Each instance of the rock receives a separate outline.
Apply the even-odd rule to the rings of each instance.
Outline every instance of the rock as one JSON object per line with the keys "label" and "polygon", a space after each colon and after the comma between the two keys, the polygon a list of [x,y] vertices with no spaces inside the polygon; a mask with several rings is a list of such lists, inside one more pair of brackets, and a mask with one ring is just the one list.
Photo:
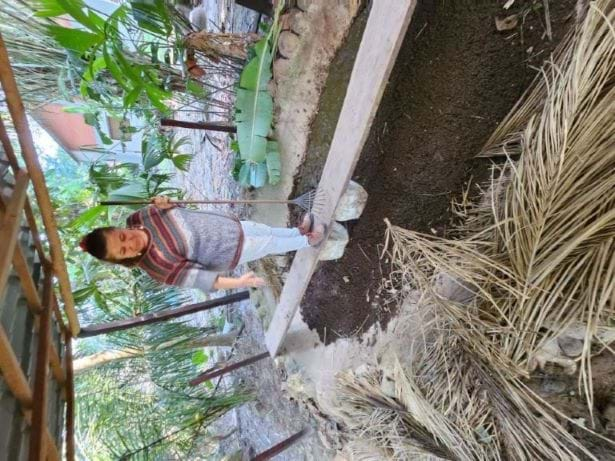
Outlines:
{"label": "rock", "polygon": [[561,394],[565,392],[567,387],[566,382],[560,379],[550,377],[545,379],[541,382],[540,389],[540,393],[547,395],[557,395]]}
{"label": "rock", "polygon": [[475,290],[468,284],[458,280],[445,273],[441,273],[437,276],[435,288],[438,295],[451,301],[462,304],[469,304],[475,296]]}
{"label": "rock", "polygon": [[296,0],[296,7],[305,12],[307,12],[312,2],[312,0]]}
{"label": "rock", "polygon": [[278,23],[279,29],[282,31],[289,30],[291,29],[292,17],[292,13],[288,13],[281,15],[281,16]]}
{"label": "rock", "polygon": [[275,80],[279,82],[288,78],[289,76],[291,65],[291,60],[284,58],[279,58],[274,61],[273,66],[273,72]]}
{"label": "rock", "polygon": [[397,397],[395,381],[388,375],[384,375],[381,381],[380,385],[380,389],[383,394],[391,398],[395,398]]}
{"label": "rock", "polygon": [[310,24],[309,19],[307,14],[295,8],[291,14],[291,30],[296,34],[300,35],[304,35],[309,32],[310,28]]}
{"label": "rock", "polygon": [[368,194],[362,186],[354,181],[350,181],[346,190],[340,200],[336,209],[334,217],[335,221],[346,221],[356,219],[358,219],[362,213],[365,207],[368,198]]}
{"label": "rock", "polygon": [[278,49],[280,54],[285,57],[288,58],[292,57],[298,48],[300,44],[300,40],[297,35],[290,31],[283,31],[280,35]]}
{"label": "rock", "polygon": [[331,231],[327,240],[324,245],[319,257],[319,260],[324,261],[340,259],[343,256],[345,248],[349,240],[348,232],[344,226],[336,222],[332,222]]}
{"label": "rock", "polygon": [[553,363],[563,368],[566,374],[573,375],[576,371],[576,362],[573,360],[563,355],[558,343],[558,338],[551,338],[542,345],[530,358],[528,365],[529,370],[533,371],[536,369],[544,370],[547,363]]}
{"label": "rock", "polygon": [[511,15],[504,18],[495,18],[495,22],[496,28],[499,32],[508,31],[514,29],[518,24],[518,15]]}
{"label": "rock", "polygon": [[584,341],[580,339],[575,338],[568,336],[558,336],[557,341],[559,346],[564,355],[571,358],[575,358],[581,355],[584,345]]}
{"label": "rock", "polygon": [[301,372],[288,375],[286,382],[282,384],[286,391],[289,395],[297,400],[301,400],[305,399],[309,397],[313,391],[313,386],[305,380]]}
{"label": "rock", "polygon": [[193,27],[197,30],[203,30],[207,28],[208,22],[208,16],[206,8],[203,6],[198,6],[200,7],[193,8],[190,12],[189,16],[189,20]]}

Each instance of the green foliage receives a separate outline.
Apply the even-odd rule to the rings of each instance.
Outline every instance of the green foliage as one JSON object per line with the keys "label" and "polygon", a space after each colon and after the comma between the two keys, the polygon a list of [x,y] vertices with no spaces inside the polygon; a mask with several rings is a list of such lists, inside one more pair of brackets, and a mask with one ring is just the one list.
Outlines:
{"label": "green foliage", "polygon": [[178,169],[182,171],[187,171],[191,160],[191,156],[182,152],[181,148],[186,145],[190,144],[189,137],[184,137],[178,138],[175,132],[165,135],[158,132],[153,129],[151,133],[148,137],[144,137],[142,143],[142,155],[144,168],[147,170],[157,166],[165,160],[169,160]]}
{"label": "green foliage", "polygon": [[[158,0],[151,2],[132,2],[121,5],[108,17],[103,17],[88,7],[80,0],[43,0],[42,9],[37,12],[38,16],[52,17],[67,15],[81,25],[83,29],[70,28],[55,24],[47,24],[47,32],[62,47],[79,55],[81,61],[85,60],[81,78],[80,91],[82,95],[108,106],[113,104],[109,97],[121,98],[125,110],[132,108],[141,101],[146,101],[162,113],[170,112],[165,101],[172,97],[167,83],[162,77],[164,72],[157,58],[159,46],[173,36],[174,30],[172,17],[164,1]],[[132,30],[138,25],[150,35],[150,41],[136,50],[127,48],[126,32]],[[101,86],[108,85],[109,76],[115,81],[115,89],[111,88],[101,91]],[[118,85],[121,92],[115,95]]]}
{"label": "green foliage", "polygon": [[281,173],[281,163],[279,150],[279,146],[277,141],[269,141],[267,145],[266,164],[269,181],[270,184],[274,185],[278,183],[280,179]]}
{"label": "green foliage", "polygon": [[195,81],[196,80],[189,79],[186,84],[186,90],[193,95],[197,97],[201,98],[206,96],[206,92],[202,85]]}
{"label": "green foliage", "polygon": [[202,350],[196,350],[192,355],[192,363],[195,365],[201,365],[207,362],[208,358],[207,354]]}
{"label": "green foliage", "polygon": [[[211,386],[191,387],[186,383],[200,371],[209,358],[203,350],[191,345],[209,331],[178,321],[171,321],[79,341],[77,345],[77,353],[87,355],[100,350],[131,350],[138,354],[130,360],[109,362],[76,375],[77,413],[78,437],[86,459],[167,459],[171,453],[175,453],[174,459],[190,459],[189,454],[192,448],[209,424],[234,406],[245,402],[249,397],[247,393],[219,389],[214,393]],[[108,321],[135,315],[134,309],[137,305],[140,313],[146,313],[176,306],[188,302],[186,294],[177,289],[160,286],[146,276],[138,276],[129,283],[123,283],[129,302],[123,305],[113,299],[112,309],[106,310],[96,308],[84,311],[84,317],[90,317],[89,321]]]}
{"label": "green foliage", "polygon": [[81,53],[84,53],[92,47],[99,44],[104,38],[101,34],[96,34],[78,29],[72,29],[56,25],[49,25],[48,30],[49,34],[62,46],[67,49]]}
{"label": "green foliage", "polygon": [[273,99],[268,90],[268,85],[272,77],[272,63],[280,31],[278,23],[279,15],[285,2],[280,2],[276,10],[273,24],[265,37],[256,43],[251,52],[252,57],[242,71],[236,97],[235,108],[235,119],[237,127],[237,142],[242,166],[234,165],[233,174],[242,184],[257,187],[263,187],[268,181],[271,185],[279,182],[281,165],[278,144],[269,140],[273,119]]}
{"label": "green foliage", "polygon": [[150,32],[155,35],[164,36],[171,36],[173,32],[173,19],[169,12],[164,0],[151,0],[147,1],[139,0],[128,0],[132,8],[132,12],[133,16],[141,28]]}

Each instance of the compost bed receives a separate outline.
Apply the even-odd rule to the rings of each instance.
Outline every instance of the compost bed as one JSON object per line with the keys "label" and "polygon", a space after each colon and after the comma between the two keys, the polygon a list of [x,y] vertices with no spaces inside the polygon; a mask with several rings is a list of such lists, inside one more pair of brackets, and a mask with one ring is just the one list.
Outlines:
{"label": "compost bed", "polygon": [[[423,232],[445,234],[450,217],[450,200],[460,195],[468,180],[477,183],[487,178],[490,161],[473,159],[498,124],[513,106],[536,75],[536,70],[575,23],[574,0],[550,2],[550,21],[553,39],[547,40],[545,15],[540,2],[518,0],[508,12],[495,2],[441,2],[419,2],[353,178],[369,192],[369,200],[360,220],[345,223],[351,237],[342,260],[321,263],[313,277],[301,306],[302,316],[310,328],[317,331],[322,341],[329,343],[341,337],[360,335],[377,321],[384,325],[396,314],[383,303],[377,294],[388,273],[386,259],[380,260],[386,218],[396,225]],[[320,104],[320,111],[313,124],[306,160],[296,176],[294,194],[298,195],[318,184],[367,16],[365,11],[356,21],[345,44],[334,60]],[[519,25],[512,30],[501,32],[496,31],[495,18],[518,13]]]}

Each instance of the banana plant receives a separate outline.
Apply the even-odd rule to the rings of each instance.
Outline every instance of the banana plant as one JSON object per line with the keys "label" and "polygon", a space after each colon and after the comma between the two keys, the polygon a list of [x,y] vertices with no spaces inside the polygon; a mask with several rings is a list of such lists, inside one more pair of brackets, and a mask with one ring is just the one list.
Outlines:
{"label": "banana plant", "polygon": [[280,178],[281,163],[278,143],[270,138],[273,120],[273,98],[268,89],[268,85],[272,77],[272,64],[280,32],[280,28],[278,24],[280,13],[284,6],[284,2],[279,2],[274,15],[273,23],[265,37],[258,41],[253,48],[253,56],[241,73],[235,104],[235,120],[237,128],[237,141],[236,148],[239,153],[239,164],[236,169],[236,177],[242,184],[257,187],[263,187],[266,183],[277,184]]}

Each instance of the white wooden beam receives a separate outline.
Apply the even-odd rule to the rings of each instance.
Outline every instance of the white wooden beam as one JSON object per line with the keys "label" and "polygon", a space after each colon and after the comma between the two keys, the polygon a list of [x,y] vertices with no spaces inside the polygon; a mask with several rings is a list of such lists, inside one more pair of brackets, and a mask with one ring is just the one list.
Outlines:
{"label": "white wooden beam", "polygon": [[[353,69],[343,106],[318,188],[319,195],[323,200],[318,212],[318,221],[330,222],[339,201],[351,177],[368,136],[380,102],[415,8],[417,0],[373,0],[370,13]],[[266,345],[271,355],[275,357],[280,351],[291,323],[299,308],[302,299],[318,262],[319,249],[308,248],[299,251],[295,257],[277,307],[265,337]]]}

